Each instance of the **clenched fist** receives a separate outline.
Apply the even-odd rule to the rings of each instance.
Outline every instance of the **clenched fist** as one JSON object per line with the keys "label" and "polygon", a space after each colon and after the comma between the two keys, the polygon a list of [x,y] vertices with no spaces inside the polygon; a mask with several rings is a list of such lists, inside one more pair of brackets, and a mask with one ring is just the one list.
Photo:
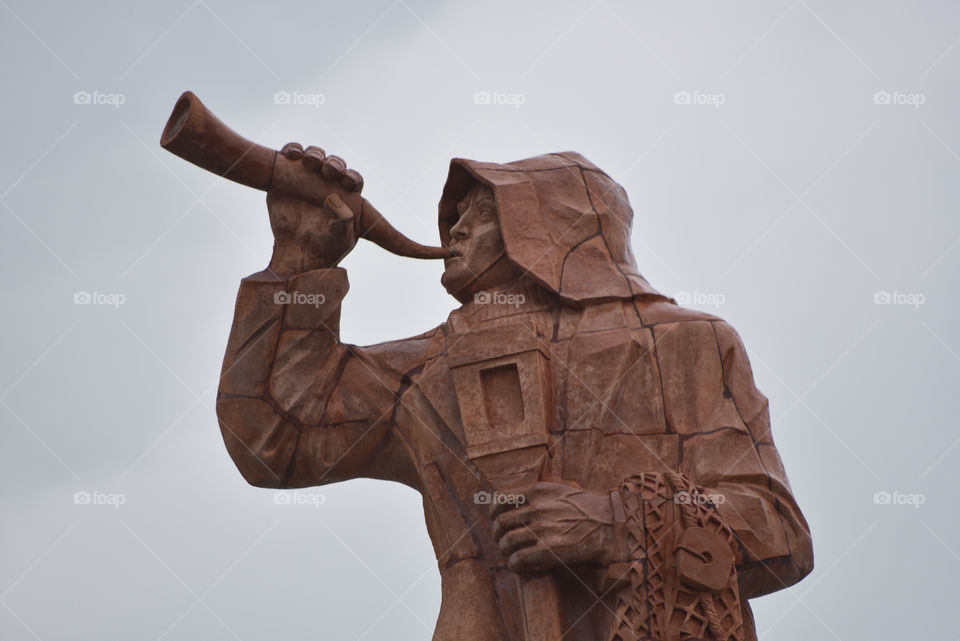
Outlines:
{"label": "clenched fist", "polygon": [[493,532],[502,553],[508,560],[508,567],[515,572],[529,572],[547,570],[558,566],[594,563],[604,565],[612,558],[614,542],[614,515],[608,494],[588,491],[562,483],[540,482],[525,491],[518,491],[525,499],[525,503],[517,507],[506,504],[496,504],[492,506]]}
{"label": "clenched fist", "polygon": [[354,220],[361,214],[363,180],[359,173],[346,167],[345,161],[336,156],[326,156],[321,148],[310,146],[304,150],[299,143],[287,143],[277,156],[275,171],[284,174],[283,185],[296,185],[297,191],[270,189],[267,194],[267,206],[275,243],[269,270],[278,276],[285,277],[315,269],[335,267],[357,242]]}

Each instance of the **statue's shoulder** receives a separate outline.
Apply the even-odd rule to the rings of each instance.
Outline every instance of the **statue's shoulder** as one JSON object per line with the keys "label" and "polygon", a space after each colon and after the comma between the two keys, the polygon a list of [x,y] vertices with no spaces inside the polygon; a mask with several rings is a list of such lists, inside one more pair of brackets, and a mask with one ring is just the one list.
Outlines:
{"label": "statue's shoulder", "polygon": [[424,363],[427,358],[432,346],[436,344],[438,338],[443,339],[439,326],[419,335],[390,341],[368,346],[363,348],[354,348],[358,355],[375,360],[380,365],[401,374],[414,370]]}
{"label": "statue's shoulder", "polygon": [[636,309],[642,325],[647,326],[669,323],[684,323],[701,321],[726,323],[722,318],[704,311],[686,308],[666,300],[661,299],[648,301],[636,300]]}

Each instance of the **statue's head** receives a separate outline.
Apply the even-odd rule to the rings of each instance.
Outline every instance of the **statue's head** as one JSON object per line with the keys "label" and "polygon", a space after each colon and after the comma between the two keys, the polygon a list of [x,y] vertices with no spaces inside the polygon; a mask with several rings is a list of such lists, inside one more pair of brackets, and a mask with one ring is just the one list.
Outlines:
{"label": "statue's head", "polygon": [[581,305],[596,301],[631,298],[643,295],[661,296],[638,272],[629,241],[633,215],[624,188],[575,151],[544,155],[505,164],[487,163],[453,158],[438,210],[441,241],[455,255],[446,261],[442,283],[461,303],[471,299],[475,292],[500,288],[524,278],[557,296],[565,304]]}
{"label": "statue's head", "polygon": [[470,299],[479,291],[495,289],[520,278],[521,272],[507,259],[501,234],[496,201],[493,191],[490,187],[476,182],[456,205],[456,217],[449,228],[449,238],[445,244],[453,256],[445,260],[445,270],[441,281],[448,292],[462,302]]}

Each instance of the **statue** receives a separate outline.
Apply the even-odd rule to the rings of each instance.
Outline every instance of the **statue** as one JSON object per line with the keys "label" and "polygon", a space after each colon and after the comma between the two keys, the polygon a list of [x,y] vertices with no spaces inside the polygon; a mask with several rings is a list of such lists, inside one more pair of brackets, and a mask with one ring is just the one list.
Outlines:
{"label": "statue", "polygon": [[[639,273],[629,244],[633,213],[623,188],[579,153],[552,153],[505,164],[453,159],[439,205],[440,248],[423,247],[399,235],[360,194],[363,180],[338,157],[291,142],[278,152],[250,143],[224,126],[189,91],[178,102],[161,142],[167,149],[221,175],[267,191],[267,206],[276,245],[268,268],[241,281],[220,383],[217,411],[226,448],[247,482],[264,488],[301,488],[361,477],[395,480],[419,491],[442,579],[442,604],[435,639],[481,641],[756,640],[749,599],[790,586],[812,571],[813,557],[808,526],[794,498],[771,434],[767,399],[756,389],[744,346],[733,328],[716,316],[682,308],[652,287]],[[339,309],[348,289],[347,272],[337,264],[363,236],[403,255],[444,259],[443,287],[462,304],[443,323],[421,335],[367,347],[343,344],[339,337]]]}

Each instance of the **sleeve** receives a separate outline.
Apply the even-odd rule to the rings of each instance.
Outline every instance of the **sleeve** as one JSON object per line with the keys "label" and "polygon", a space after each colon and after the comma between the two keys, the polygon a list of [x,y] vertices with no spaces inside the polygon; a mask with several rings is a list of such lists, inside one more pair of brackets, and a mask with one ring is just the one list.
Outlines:
{"label": "sleeve", "polygon": [[[616,510],[622,510],[625,524],[676,523],[679,530],[692,526],[710,528],[732,544],[740,598],[751,598],[779,590],[797,582],[813,570],[813,551],[809,528],[794,497],[772,438],[767,398],[756,388],[746,351],[737,333],[724,321],[718,319],[666,323],[655,326],[656,351],[662,384],[662,407],[669,427],[680,436],[679,464],[667,473],[647,472],[641,476],[667,488],[677,509],[660,507],[657,519],[638,513],[641,505],[648,511],[667,494],[652,492],[649,497],[639,500],[636,479],[628,478],[611,494]],[[655,545],[645,533],[621,526],[616,537],[619,558],[629,560],[651,553],[644,545]],[[690,513],[690,506],[697,508],[697,522],[681,522],[680,516]],[[662,552],[674,556],[674,548]],[[658,548],[671,540],[661,539]]]}
{"label": "sleeve", "polygon": [[[246,481],[259,487],[290,488],[324,484],[363,476],[407,482],[409,464],[404,449],[393,436],[396,404],[402,385],[404,367],[415,367],[421,352],[413,338],[367,349],[344,344],[339,339],[340,305],[348,289],[345,269],[335,268],[310,271],[285,280],[272,279],[262,272],[242,280],[221,374],[217,403],[217,413],[226,448]],[[400,364],[390,357],[399,355]]]}
{"label": "sleeve", "polygon": [[[714,436],[703,435],[714,440],[700,455],[685,459],[686,470],[696,483],[706,486],[720,498],[716,507],[734,532],[741,549],[742,560],[737,567],[742,594],[748,598],[770,593],[794,584],[811,572],[813,567],[813,549],[808,525],[793,495],[783,464],[773,441],[767,398],[757,389],[745,347],[736,331],[724,321],[713,321],[713,328],[722,371],[723,394],[732,404],[746,434],[736,429],[719,430]],[[714,451],[721,456],[710,456]]]}
{"label": "sleeve", "polygon": [[809,528],[793,496],[771,434],[767,399],[756,389],[746,352],[736,332],[720,319],[665,323],[654,326],[664,414],[670,429],[679,436],[680,448],[677,469],[628,475],[610,494],[614,512],[614,552],[606,576],[607,583],[619,587],[614,631],[623,638],[664,635],[680,631],[694,637],[747,639],[749,622],[742,617],[742,601],[796,584],[812,570],[813,556]]}

